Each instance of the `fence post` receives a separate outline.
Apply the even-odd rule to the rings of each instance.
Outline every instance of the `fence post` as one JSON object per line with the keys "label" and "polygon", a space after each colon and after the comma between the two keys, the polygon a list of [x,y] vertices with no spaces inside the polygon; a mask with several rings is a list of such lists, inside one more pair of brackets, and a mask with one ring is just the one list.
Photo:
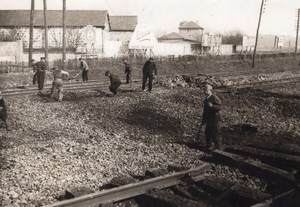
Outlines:
{"label": "fence post", "polygon": [[24,61],[22,61],[22,73],[24,73]]}

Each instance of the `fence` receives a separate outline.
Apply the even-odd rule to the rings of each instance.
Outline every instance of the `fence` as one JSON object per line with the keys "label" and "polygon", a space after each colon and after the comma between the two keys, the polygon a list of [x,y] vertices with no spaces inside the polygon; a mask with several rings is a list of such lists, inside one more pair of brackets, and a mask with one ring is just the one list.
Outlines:
{"label": "fence", "polygon": [[0,73],[22,73],[29,72],[30,70],[30,68],[28,68],[28,62],[18,62],[20,63],[9,61],[0,61]]}
{"label": "fence", "polygon": [[[241,70],[251,70],[252,54],[234,54],[236,55],[218,56],[213,56],[209,55],[203,56],[190,55],[177,57],[173,56],[155,57],[155,61],[158,69],[158,73],[162,75],[180,74],[189,73],[198,73],[219,72]],[[273,70],[274,72],[278,71],[287,70],[290,68],[299,66],[300,53],[298,53],[296,57],[294,54],[282,53],[277,53],[273,54],[258,54],[256,57],[256,63],[255,70]],[[90,73],[94,74],[99,73],[95,76],[102,76],[107,69],[114,73],[120,75],[124,75],[124,69],[123,58],[116,57],[118,58],[106,58],[86,59],[87,62],[90,68]],[[29,64],[25,62],[18,63],[6,61],[7,62],[0,62],[0,72],[11,73],[24,73],[32,70],[26,66]],[[130,56],[129,61],[133,70],[133,75],[140,77],[143,65],[147,59],[143,57],[131,58]],[[69,59],[66,64],[67,71],[78,73],[80,72],[80,62],[76,59]],[[57,60],[49,63],[50,67],[57,66],[62,68],[62,60]]]}

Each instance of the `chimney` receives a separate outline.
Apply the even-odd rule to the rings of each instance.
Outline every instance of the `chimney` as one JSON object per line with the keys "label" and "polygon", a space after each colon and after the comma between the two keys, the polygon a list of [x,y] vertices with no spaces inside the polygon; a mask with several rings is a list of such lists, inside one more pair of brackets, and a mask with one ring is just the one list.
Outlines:
{"label": "chimney", "polygon": [[181,21],[179,26],[181,26],[185,23],[187,22],[185,21],[182,22]]}

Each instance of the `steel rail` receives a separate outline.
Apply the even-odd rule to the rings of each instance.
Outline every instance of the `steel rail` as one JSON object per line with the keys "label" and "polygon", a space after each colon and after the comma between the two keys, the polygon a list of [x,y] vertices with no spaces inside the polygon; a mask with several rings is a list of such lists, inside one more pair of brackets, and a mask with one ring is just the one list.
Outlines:
{"label": "steel rail", "polygon": [[[66,91],[77,90],[84,90],[95,89],[98,87],[102,87],[106,84],[107,85],[109,84],[109,80],[104,78],[102,78],[98,80],[91,80],[87,82],[65,82],[64,84],[64,88]],[[282,79],[270,80],[259,81],[248,83],[235,84],[227,87],[231,88],[239,88],[265,86],[272,86],[278,84],[282,84],[291,83],[299,81],[300,77],[300,76],[295,76],[297,77],[280,78]],[[8,88],[2,91],[4,96],[23,95],[28,95],[37,93],[37,89],[36,86],[23,86],[23,88]],[[184,75],[199,75],[210,76],[214,74],[218,76],[218,77],[222,77],[222,75],[231,74],[229,73],[211,73],[207,74],[181,74]],[[137,83],[141,82],[141,78],[139,77],[134,77],[132,81],[135,83]],[[51,88],[51,84],[46,84],[44,88],[50,90]],[[168,77],[169,76],[163,75],[159,75],[158,78]],[[122,80],[123,83],[126,80]],[[80,89],[76,87],[80,87],[82,89]]]}
{"label": "steel rail", "polygon": [[[109,83],[109,81],[105,81],[107,82],[101,82],[85,83],[72,85],[64,85],[64,91],[80,91],[84,90],[103,89],[104,87],[108,87]],[[3,96],[8,96],[27,95],[35,94],[39,91],[38,90],[37,88],[28,88],[24,89],[16,89],[14,90],[10,89],[2,91]],[[47,85],[47,86],[43,88],[47,91],[50,91],[51,89],[51,85]],[[133,83],[140,83],[140,81],[138,80],[132,80]]]}
{"label": "steel rail", "polygon": [[48,205],[44,206],[47,207],[95,207],[101,204],[106,204],[119,201],[130,198],[150,192],[154,190],[158,190],[166,188],[182,183],[184,179],[193,178],[197,177],[198,181],[205,179],[207,175],[203,175],[203,177],[199,178],[199,174],[201,174],[211,166],[206,163],[198,167],[183,171],[165,175],[149,179],[135,183],[129,184],[114,188],[97,192],[90,194],[67,200]]}

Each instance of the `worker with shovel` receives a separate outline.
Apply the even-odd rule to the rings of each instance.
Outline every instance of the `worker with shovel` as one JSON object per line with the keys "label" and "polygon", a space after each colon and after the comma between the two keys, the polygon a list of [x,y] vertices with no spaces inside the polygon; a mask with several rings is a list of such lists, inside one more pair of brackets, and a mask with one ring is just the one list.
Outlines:
{"label": "worker with shovel", "polygon": [[58,89],[58,100],[61,101],[62,101],[63,95],[63,80],[67,80],[69,76],[69,73],[60,69],[56,66],[53,69],[53,75],[54,79],[52,84],[51,93],[51,98],[53,98],[54,90]]}

